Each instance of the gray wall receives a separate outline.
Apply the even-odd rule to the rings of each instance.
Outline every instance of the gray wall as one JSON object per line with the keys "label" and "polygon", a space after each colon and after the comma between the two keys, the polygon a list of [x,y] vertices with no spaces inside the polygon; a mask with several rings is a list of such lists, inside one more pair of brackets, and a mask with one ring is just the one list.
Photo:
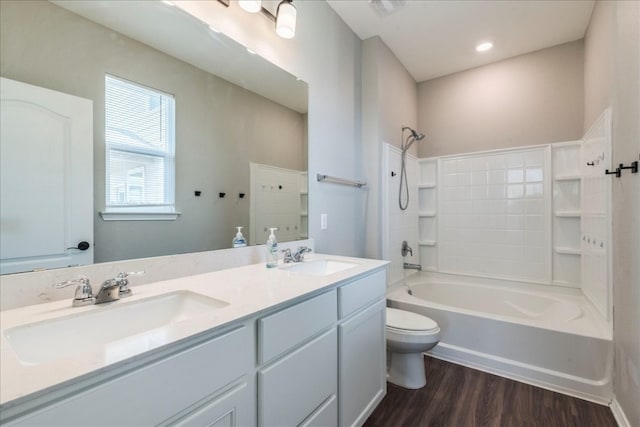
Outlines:
{"label": "gray wall", "polygon": [[[612,2],[600,1],[596,4],[585,40],[585,108],[584,129],[588,129],[595,118],[608,106],[612,105],[613,117],[612,165],[640,160],[640,3],[636,1],[624,1]],[[614,333],[614,393],[631,426],[640,425],[640,334],[640,219],[640,176],[625,171],[619,179],[612,178],[613,208],[612,270],[613,278]]]}
{"label": "gray wall", "polygon": [[[48,2],[6,2],[1,3],[2,32],[0,74],[5,77],[94,100],[95,237],[95,261],[99,262],[224,248],[229,246],[238,224],[249,230],[249,161],[298,170],[306,170],[306,116],[284,107],[183,62],[78,16]],[[112,74],[176,95],[176,208],[183,214],[175,221],[104,222],[98,215],[105,203],[104,114],[104,73]],[[202,190],[202,197],[196,198],[193,190]],[[244,199],[237,198],[240,192],[248,194]],[[219,191],[228,195],[223,199],[218,198]]]}
{"label": "gray wall", "polygon": [[[366,209],[366,189],[316,182],[316,173],[322,173],[352,179],[363,180],[361,121],[361,64],[362,42],[324,1],[300,1],[295,3],[298,11],[295,38],[288,40],[280,38],[274,31],[273,22],[263,16],[244,12],[236,5],[225,9],[215,2],[190,2],[191,11],[202,20],[220,29],[227,35],[243,45],[248,47],[290,73],[309,83],[309,217],[309,235],[314,239],[317,252],[357,256],[364,256],[364,221]],[[323,212],[328,215],[328,230],[320,230],[320,216]]]}
{"label": "gray wall", "polygon": [[418,84],[418,127],[428,136],[419,148],[419,157],[427,157],[579,139],[582,135],[583,109],[583,41],[576,41],[534,52],[465,71],[423,82]]}
{"label": "gray wall", "polygon": [[[373,258],[380,258],[382,254],[380,207],[381,175],[381,144],[385,142],[400,147],[402,135],[401,129],[403,125],[417,128],[417,101],[416,82],[391,51],[378,36],[363,41],[363,75],[363,118],[362,122],[363,142],[363,158],[365,177],[368,184],[365,241],[365,256]],[[411,153],[416,154],[417,144],[410,149]]]}

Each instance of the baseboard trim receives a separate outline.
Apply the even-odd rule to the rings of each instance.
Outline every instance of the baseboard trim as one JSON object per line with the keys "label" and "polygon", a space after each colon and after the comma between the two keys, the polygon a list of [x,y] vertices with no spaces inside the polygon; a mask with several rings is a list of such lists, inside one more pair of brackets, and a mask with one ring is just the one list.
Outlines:
{"label": "baseboard trim", "polygon": [[632,427],[617,399],[614,397],[610,404],[610,408],[617,423],[619,427]]}

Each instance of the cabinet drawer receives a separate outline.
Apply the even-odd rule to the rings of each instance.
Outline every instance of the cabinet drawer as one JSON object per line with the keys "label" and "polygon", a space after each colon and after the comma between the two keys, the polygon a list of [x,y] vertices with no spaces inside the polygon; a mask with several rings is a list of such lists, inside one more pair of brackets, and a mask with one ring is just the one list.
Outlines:
{"label": "cabinet drawer", "polygon": [[338,289],[339,305],[339,315],[341,319],[351,314],[361,308],[372,303],[384,295],[386,291],[386,270],[381,270],[370,275],[363,277],[343,286]]}
{"label": "cabinet drawer", "polygon": [[263,364],[291,349],[307,339],[328,328],[336,322],[337,306],[336,291],[333,290],[261,319],[258,323],[259,331],[259,350],[258,358],[259,364]]}
{"label": "cabinet drawer", "polygon": [[337,394],[337,332],[334,328],[274,363],[258,371],[258,422],[260,426],[297,426],[305,420],[331,396]]}
{"label": "cabinet drawer", "polygon": [[253,330],[247,326],[242,326],[210,340],[93,387],[72,397],[46,407],[41,410],[18,419],[7,425],[58,425],[102,425],[106,426],[123,425],[155,425],[167,419],[248,372],[253,367],[254,335]]}

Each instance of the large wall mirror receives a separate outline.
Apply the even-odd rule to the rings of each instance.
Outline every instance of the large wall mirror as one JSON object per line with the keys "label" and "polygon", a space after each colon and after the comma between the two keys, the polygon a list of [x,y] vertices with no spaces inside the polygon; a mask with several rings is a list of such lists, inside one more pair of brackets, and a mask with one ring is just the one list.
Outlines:
{"label": "large wall mirror", "polygon": [[[266,227],[280,227],[280,241],[306,238],[307,183],[307,84],[203,24],[180,9],[160,1],[4,1],[0,2],[1,35],[0,76],[87,99],[93,101],[93,201],[94,263],[229,248],[238,226],[244,227],[243,232],[250,244],[263,244],[267,237]],[[180,215],[174,220],[106,221],[101,214],[105,208],[105,80],[106,74],[172,95],[175,99],[175,206]]]}

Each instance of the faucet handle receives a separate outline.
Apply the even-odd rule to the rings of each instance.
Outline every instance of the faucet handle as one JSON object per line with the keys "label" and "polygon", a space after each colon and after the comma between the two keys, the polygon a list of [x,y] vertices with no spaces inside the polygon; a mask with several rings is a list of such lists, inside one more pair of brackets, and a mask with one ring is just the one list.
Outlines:
{"label": "faucet handle", "polygon": [[136,272],[121,272],[116,276],[116,280],[119,285],[119,294],[120,298],[128,297],[132,295],[132,291],[129,287],[129,282],[127,278],[130,276],[143,276],[145,273],[145,271],[138,271]]}
{"label": "faucet handle", "polygon": [[144,269],[143,271],[129,272],[122,272],[117,275],[116,278],[121,280],[124,279],[125,279],[130,276],[144,276],[145,272]]}
{"label": "faucet handle", "polygon": [[62,282],[54,284],[54,287],[57,289],[65,288],[69,286],[76,285],[86,285],[90,284],[90,281],[88,277],[84,276],[80,276],[80,277]]}
{"label": "faucet handle", "polygon": [[301,246],[299,247],[298,247],[294,255],[295,262],[300,262],[304,260],[304,254],[310,252],[312,252],[312,249],[306,246]]}
{"label": "faucet handle", "polygon": [[284,254],[283,258],[283,262],[285,263],[289,263],[293,262],[293,256],[290,248],[286,248],[280,251]]}
{"label": "faucet handle", "polygon": [[74,298],[72,304],[74,307],[78,306],[89,305],[94,304],[95,300],[89,278],[85,276],[80,276],[79,278],[70,280],[63,282],[57,283],[53,286],[57,289],[65,288],[73,285],[77,285]]}

